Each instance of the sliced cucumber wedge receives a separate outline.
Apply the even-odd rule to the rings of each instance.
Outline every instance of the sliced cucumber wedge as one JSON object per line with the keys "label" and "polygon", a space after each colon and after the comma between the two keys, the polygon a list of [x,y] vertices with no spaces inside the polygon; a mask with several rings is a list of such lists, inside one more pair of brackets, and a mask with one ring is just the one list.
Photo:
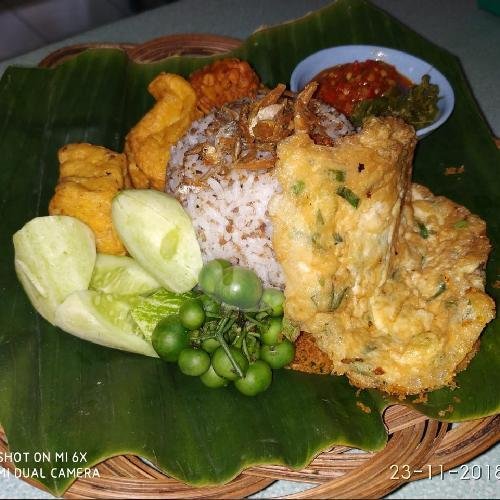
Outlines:
{"label": "sliced cucumber wedge", "polygon": [[138,305],[142,299],[141,297],[126,297],[107,294],[95,291],[87,290],[72,293],[55,311],[55,324],[66,332],[81,338],[100,345],[154,357],[158,357],[152,346],[139,332],[135,323],[131,317],[130,312],[131,308]]}
{"label": "sliced cucumber wedge", "polygon": [[126,190],[119,193],[114,199],[112,205],[112,217],[114,225],[120,237],[131,256],[147,271],[153,275],[160,283],[164,287],[176,293],[183,293],[192,289],[198,283],[198,276],[202,266],[201,252],[191,220],[179,202],[173,197],[161,192],[152,190]]}
{"label": "sliced cucumber wedge", "polygon": [[72,292],[87,289],[91,278],[96,257],[95,238],[90,228],[76,218],[65,216],[47,216],[33,219],[13,235],[15,254],[15,268],[17,275],[33,306],[46,320],[53,324],[55,320],[55,310]]}

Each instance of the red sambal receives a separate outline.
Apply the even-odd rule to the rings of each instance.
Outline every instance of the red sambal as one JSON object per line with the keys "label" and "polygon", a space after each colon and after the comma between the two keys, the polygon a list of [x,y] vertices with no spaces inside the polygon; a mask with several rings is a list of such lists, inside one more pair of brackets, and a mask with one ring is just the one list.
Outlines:
{"label": "red sambal", "polygon": [[413,84],[409,79],[399,73],[393,66],[381,61],[368,60],[361,62],[357,61],[339,65],[325,69],[313,78],[319,85],[315,96],[350,117],[356,103],[369,99],[380,97],[395,87],[406,90],[410,88]]}

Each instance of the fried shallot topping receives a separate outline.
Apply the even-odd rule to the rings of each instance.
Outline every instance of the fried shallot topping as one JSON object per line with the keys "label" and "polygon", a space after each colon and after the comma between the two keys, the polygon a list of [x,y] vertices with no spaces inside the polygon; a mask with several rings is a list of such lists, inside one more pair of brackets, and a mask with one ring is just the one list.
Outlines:
{"label": "fried shallot topping", "polygon": [[311,125],[315,118],[315,116],[308,107],[310,101],[318,86],[317,82],[312,82],[307,84],[303,91],[298,96],[296,101],[294,117],[294,124],[296,133],[309,133]]}
{"label": "fried shallot topping", "polygon": [[[327,128],[331,123],[324,109],[326,105],[311,98],[316,88],[317,83],[311,83],[300,94],[296,95],[286,90],[285,85],[279,84],[273,89],[265,93],[260,92],[255,99],[244,98],[225,105],[214,111],[214,119],[209,126],[210,141],[195,145],[187,154],[198,154],[202,161],[211,168],[194,182],[195,185],[202,185],[206,179],[215,174],[224,174],[233,169],[265,170],[274,168],[276,160],[276,149],[279,142],[292,134],[296,129],[310,134],[317,144],[332,145],[334,141],[329,134]],[[188,183],[194,185],[191,179]]]}

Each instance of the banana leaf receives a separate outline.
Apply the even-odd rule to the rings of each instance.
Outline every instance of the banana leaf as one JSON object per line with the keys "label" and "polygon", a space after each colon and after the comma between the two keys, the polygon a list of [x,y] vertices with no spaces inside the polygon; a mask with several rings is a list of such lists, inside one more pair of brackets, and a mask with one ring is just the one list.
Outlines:
{"label": "banana leaf", "polygon": [[[89,467],[109,457],[125,453],[142,455],[168,474],[192,485],[218,484],[229,480],[252,464],[283,464],[297,469],[307,464],[316,454],[336,443],[374,451],[384,448],[387,437],[381,414],[392,401],[376,391],[357,391],[342,377],[309,375],[285,370],[276,371],[271,389],[256,398],[246,398],[231,388],[207,391],[199,380],[184,376],[175,367],[157,360],[103,348],[64,334],[36,314],[17,281],[13,264],[12,234],[34,216],[45,215],[57,178],[57,149],[68,142],[89,142],[120,151],[127,131],[153,103],[145,87],[160,70],[186,75],[207,62],[207,58],[172,57],[153,64],[134,64],[119,50],[90,50],[54,69],[10,67],[0,82],[0,178],[1,192],[0,335],[0,421],[6,433],[11,451],[24,453],[17,464],[56,495],[63,493],[75,478],[74,467]],[[248,38],[232,55],[248,60],[268,86],[287,81],[297,61],[315,51],[328,46],[356,43],[382,45],[401,49],[427,60],[447,76],[456,94],[455,111],[447,123],[419,143],[415,161],[415,180],[464,205],[487,221],[493,249],[486,271],[488,292],[498,302],[500,290],[491,285],[498,279],[500,230],[498,212],[500,154],[496,149],[456,57],[429,42],[365,0],[340,0],[297,21],[259,31]],[[500,386],[496,381],[500,368],[500,322],[494,319],[483,333],[480,352],[457,378],[457,388],[431,392],[426,403],[406,402],[426,415],[446,421],[461,421],[498,413],[500,404]],[[445,178],[444,167],[465,165],[465,173]]]}

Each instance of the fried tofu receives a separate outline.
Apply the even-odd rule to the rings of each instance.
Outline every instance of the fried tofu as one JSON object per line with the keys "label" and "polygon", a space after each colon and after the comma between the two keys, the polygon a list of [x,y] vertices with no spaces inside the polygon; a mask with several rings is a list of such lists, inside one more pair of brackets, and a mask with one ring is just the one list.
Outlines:
{"label": "fried tofu", "polygon": [[164,191],[167,166],[170,156],[170,147],[178,141],[185,133],[194,119],[199,115],[196,109],[196,95],[190,84],[179,75],[162,73],[148,85],[148,90],[157,102],[130,131],[126,138],[125,151],[128,161],[128,167],[133,187],[140,189],[149,188]]}
{"label": "fried tofu", "polygon": [[55,193],[49,204],[49,215],[66,215],[78,218],[92,229],[96,238],[97,252],[119,255],[126,255],[126,251],[113,227],[111,217],[111,202],[118,191],[128,187],[129,183],[125,155],[117,153],[102,147],[84,143],[78,144],[69,144],[61,148],[58,153],[60,165],[60,174],[58,183],[55,189]]}
{"label": "fried tofu", "polygon": [[86,143],[79,143],[64,145],[58,152],[58,159],[60,164],[59,181],[72,177],[85,178],[100,178],[104,177],[111,178],[115,181],[117,189],[121,189],[130,187],[130,181],[126,163],[126,159],[123,155],[102,147]]}
{"label": "fried tofu", "polygon": [[[315,345],[331,360],[333,373],[346,374],[355,386],[378,388],[394,394],[414,394],[451,384],[455,374],[469,359],[481,331],[494,315],[494,303],[484,292],[484,276],[482,271],[489,249],[484,222],[465,209],[442,197],[436,197],[426,189],[410,183],[412,157],[416,142],[414,130],[399,119],[390,118],[370,118],[359,133],[341,138],[333,147],[315,145],[306,133],[299,133],[283,141],[278,148],[277,176],[283,191],[272,199],[269,207],[273,228],[273,248],[285,274],[285,314],[292,323],[312,336]],[[298,366],[308,366],[302,356],[298,358]],[[314,353],[309,345],[307,352]]]}

